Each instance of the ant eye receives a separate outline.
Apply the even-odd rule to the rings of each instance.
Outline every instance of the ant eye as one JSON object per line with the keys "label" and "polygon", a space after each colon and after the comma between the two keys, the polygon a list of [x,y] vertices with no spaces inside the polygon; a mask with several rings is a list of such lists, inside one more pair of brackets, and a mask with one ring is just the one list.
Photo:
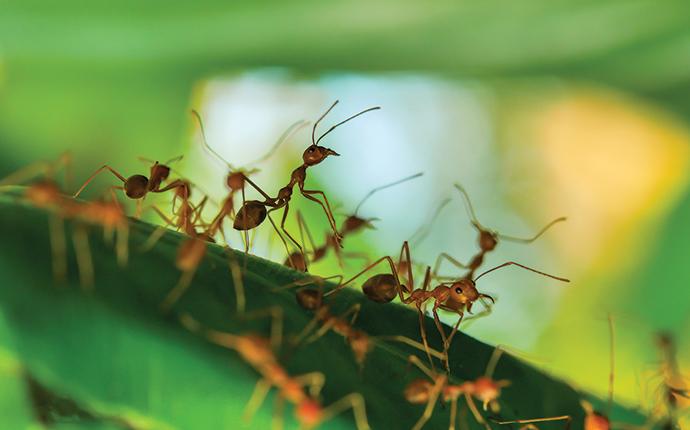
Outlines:
{"label": "ant eye", "polygon": [[455,289],[455,291],[457,294],[461,294],[462,293],[462,289],[458,287],[458,288]]}
{"label": "ant eye", "polygon": [[309,152],[311,153],[315,151],[315,148],[311,147],[309,149],[308,147],[308,152]]}

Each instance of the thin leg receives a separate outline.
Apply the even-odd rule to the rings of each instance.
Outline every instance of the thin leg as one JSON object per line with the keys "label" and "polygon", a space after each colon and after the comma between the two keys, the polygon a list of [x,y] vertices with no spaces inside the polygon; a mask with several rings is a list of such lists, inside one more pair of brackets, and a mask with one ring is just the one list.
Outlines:
{"label": "thin leg", "polygon": [[[327,199],[325,195],[322,191],[314,190],[307,190],[300,188],[301,193],[304,197],[317,203],[322,206],[323,209],[326,214],[332,229],[337,243],[340,244],[341,237],[338,231],[334,217],[331,210]],[[324,197],[324,202],[312,196],[311,194],[318,194]]]}
{"label": "thin leg", "polygon": [[[305,221],[301,211],[297,210],[296,215],[298,226],[300,232],[300,236],[303,236],[303,232],[306,236],[311,248],[313,255],[315,252],[316,246],[312,235],[306,222]],[[301,237],[303,242],[304,242],[303,237]]]}
{"label": "thin leg", "polygon": [[500,346],[497,346],[492,353],[492,354],[485,370],[484,377],[492,378],[499,360],[502,355],[504,351]]}
{"label": "thin leg", "polygon": [[445,379],[441,378],[434,379],[435,383],[431,393],[424,411],[422,415],[412,428],[412,430],[421,430],[422,428],[431,417],[432,415],[439,396],[445,383]]}
{"label": "thin leg", "polygon": [[[420,351],[426,352],[424,345],[414,340],[404,336],[397,335],[395,336],[377,336],[373,338],[376,340],[386,340],[400,342],[417,349]],[[433,357],[435,357],[440,360],[444,360],[444,355],[432,348],[429,348],[429,351]]]}
{"label": "thin leg", "polygon": [[285,225],[289,211],[289,203],[287,203],[284,207],[283,215],[281,220],[280,227],[281,229],[293,243],[302,254],[304,252],[301,245],[299,243],[287,230],[285,227]]}
{"label": "thin leg", "polygon": [[80,281],[82,288],[86,291],[93,289],[94,279],[94,273],[92,259],[88,239],[88,235],[85,227],[81,225],[74,226],[73,236],[73,240],[80,277]]}
{"label": "thin leg", "polygon": [[[289,249],[287,242],[280,232],[280,231],[273,220],[272,219],[269,212],[267,216],[276,233],[280,239],[284,246],[287,255],[291,257],[292,254]],[[291,261],[294,266],[294,262]]]}
{"label": "thin leg", "polygon": [[463,319],[464,315],[463,311],[458,311],[459,318],[458,319],[452,330],[450,335],[448,337],[448,342],[447,340],[448,345],[447,348],[449,348],[452,342],[452,340],[455,335],[458,331],[459,326]]}
{"label": "thin leg", "polygon": [[464,393],[465,398],[468,406],[475,419],[479,424],[484,426],[487,430],[491,430],[491,428],[487,422],[486,422],[477,408],[474,401],[469,393]]}
{"label": "thin leg", "polygon": [[65,230],[63,218],[57,215],[50,215],[49,220],[50,242],[51,247],[54,279],[58,282],[62,282],[66,279],[67,269],[66,245]]}
{"label": "thin leg", "polygon": [[438,275],[441,265],[442,261],[447,261],[457,267],[461,269],[465,269],[469,268],[469,266],[459,261],[447,253],[443,252],[436,258],[433,271],[434,276]]}
{"label": "thin leg", "polygon": [[407,261],[407,284],[406,288],[408,293],[410,293],[414,287],[414,282],[411,256],[408,242],[404,240],[401,250],[398,262],[398,267],[402,267],[403,261]]}
{"label": "thin leg", "polygon": [[272,385],[265,379],[260,379],[257,383],[243,414],[243,419],[247,422],[251,421],[256,412],[264,401]]}
{"label": "thin leg", "polygon": [[457,419],[457,405],[458,399],[456,396],[451,402],[450,420],[449,423],[449,430],[455,430],[455,426]]}
{"label": "thin leg", "polygon": [[419,318],[420,332],[425,352],[431,365],[433,370],[435,371],[434,365],[431,356],[430,348],[428,342],[424,322],[425,324],[425,319],[422,310],[418,306],[418,314]]}
{"label": "thin leg", "polygon": [[[444,347],[444,357],[445,355],[444,361],[446,369],[450,374],[448,354],[447,352],[448,348],[448,341],[446,335],[439,318],[435,304],[432,311],[434,319],[435,324],[441,336]],[[421,309],[420,312],[421,315]]]}
{"label": "thin leg", "polygon": [[142,252],[146,252],[154,248],[158,241],[167,233],[166,227],[158,226],[142,245],[139,250]]}
{"label": "thin leg", "polygon": [[367,418],[364,398],[358,393],[351,393],[323,409],[322,414],[322,421],[326,421],[330,419],[334,416],[348,409],[352,409],[354,416],[357,430],[370,430],[370,427]]}
{"label": "thin leg", "polygon": [[229,258],[228,262],[233,282],[236,298],[236,310],[238,314],[243,314],[245,310],[246,301],[245,297],[243,281],[243,274],[237,262],[231,252],[229,252]]}
{"label": "thin leg", "polygon": [[99,174],[104,171],[109,171],[120,180],[124,183],[126,182],[126,178],[118,172],[112,169],[109,165],[104,165],[96,170],[86,181],[72,197],[77,198],[90,182]]}
{"label": "thin leg", "polygon": [[[510,424],[526,424],[540,422],[562,421],[566,421],[565,426],[566,429],[569,429],[572,419],[571,415],[564,415],[560,416],[548,417],[540,418],[524,419],[505,421],[495,421],[496,423],[501,425]],[[521,428],[528,428],[525,426]]]}
{"label": "thin leg", "polygon": [[[245,244],[245,254],[248,254],[250,245],[249,242],[249,234],[246,228],[243,233],[244,240]],[[242,202],[242,206],[243,208],[246,202],[245,189],[243,186],[241,190]],[[247,180],[249,179],[245,177],[246,181]]]}
{"label": "thin leg", "polygon": [[264,318],[268,316],[271,317],[270,342],[274,352],[281,348],[280,347],[282,343],[283,321],[283,311],[281,307],[277,306],[272,306],[267,308],[245,313],[241,315],[243,318],[248,319]]}
{"label": "thin leg", "polygon": [[283,413],[285,400],[283,396],[279,394],[274,401],[274,406],[272,418],[272,428],[275,430],[283,430]]}
{"label": "thin leg", "polygon": [[294,381],[303,386],[309,386],[309,395],[315,398],[319,396],[323,387],[325,384],[325,377],[323,373],[319,372],[311,372],[293,378],[293,382]]}
{"label": "thin leg", "polygon": [[408,363],[412,363],[422,371],[430,380],[435,381],[437,380],[437,376],[433,368],[431,369],[424,365],[418,357],[414,355],[410,355],[408,358]]}
{"label": "thin leg", "polygon": [[194,276],[196,271],[196,268],[192,270],[187,270],[183,272],[177,284],[164,299],[160,306],[161,310],[165,312],[169,311],[172,307],[181,297],[186,291],[189,287]]}
{"label": "thin leg", "polygon": [[248,183],[257,191],[267,200],[272,200],[272,198],[257,185],[252,181],[245,175],[243,175],[244,180]]}

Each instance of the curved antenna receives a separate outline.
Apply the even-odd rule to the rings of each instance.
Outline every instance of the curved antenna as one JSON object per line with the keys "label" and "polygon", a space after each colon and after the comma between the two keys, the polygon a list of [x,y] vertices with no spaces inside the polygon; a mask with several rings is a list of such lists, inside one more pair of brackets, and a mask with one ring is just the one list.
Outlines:
{"label": "curved antenna", "polygon": [[446,198],[440,202],[431,218],[423,225],[418,228],[412,235],[408,241],[413,242],[416,244],[420,244],[428,235],[432,227],[436,220],[443,210],[451,200],[450,198]]}
{"label": "curved antenna", "polygon": [[615,333],[614,329],[613,318],[609,312],[608,317],[609,338],[610,356],[610,361],[609,384],[608,400],[607,409],[607,416],[610,416],[613,407],[614,391],[615,360],[615,353],[614,349],[615,343],[614,339]]}
{"label": "curved antenna", "polygon": [[540,231],[530,238],[522,238],[511,236],[505,235],[498,233],[497,235],[500,239],[515,242],[526,243],[530,243],[534,241],[544,234],[547,230],[557,223],[562,222],[567,220],[567,217],[560,217],[555,219],[542,228]]}
{"label": "curved antenna", "polygon": [[473,280],[474,283],[479,279],[485,275],[490,273],[496,270],[512,265],[514,265],[533,272],[538,274],[558,280],[564,282],[570,282],[570,279],[560,277],[543,272],[518,263],[516,262],[510,261],[497,266],[493,268],[489,269],[482,273]]}
{"label": "curved antenna", "polygon": [[200,115],[196,110],[192,109],[191,112],[196,119],[199,125],[202,137],[202,144],[206,150],[210,152],[213,155],[219,160],[226,164],[231,170],[234,167],[209,145],[207,139],[202,119]]}
{"label": "curved antenna", "polygon": [[318,120],[314,123],[312,131],[312,144],[316,146],[315,137],[315,131],[318,125],[324,118],[339,102],[339,100],[336,100],[321,116]]}
{"label": "curved antenna", "polygon": [[354,213],[355,217],[357,215],[359,210],[364,203],[372,196],[378,192],[413,179],[423,176],[424,172],[420,172],[415,174],[395,181],[381,186],[376,187],[369,191],[363,198],[356,207]]}
{"label": "curved antenna", "polygon": [[468,193],[462,185],[455,183],[454,185],[456,189],[460,192],[463,198],[463,202],[467,213],[473,225],[482,230],[486,230],[479,222],[477,218],[472,204]]}
{"label": "curved antenna", "polygon": [[305,126],[309,124],[309,122],[305,120],[300,120],[290,125],[283,133],[270,149],[263,155],[247,164],[246,166],[252,166],[260,163],[265,161],[272,156],[279,147]]}
{"label": "curved antenna", "polygon": [[328,134],[341,125],[355,118],[368,112],[381,109],[381,106],[376,106],[364,110],[355,114],[340,122],[334,125],[330,128],[318,138],[314,144],[316,145]]}
{"label": "curved antenna", "polygon": [[174,163],[183,159],[184,157],[184,155],[180,155],[175,157],[174,157],[168,160],[164,163],[166,165]]}

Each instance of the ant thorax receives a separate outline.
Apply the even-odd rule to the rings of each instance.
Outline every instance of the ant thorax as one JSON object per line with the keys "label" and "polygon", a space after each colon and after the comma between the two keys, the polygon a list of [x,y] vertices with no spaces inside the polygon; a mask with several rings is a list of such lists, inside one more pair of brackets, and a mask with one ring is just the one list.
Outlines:
{"label": "ant thorax", "polygon": [[157,190],[160,186],[162,182],[168,178],[170,173],[170,169],[168,166],[160,164],[156,161],[150,170],[150,178],[148,186],[149,191]]}

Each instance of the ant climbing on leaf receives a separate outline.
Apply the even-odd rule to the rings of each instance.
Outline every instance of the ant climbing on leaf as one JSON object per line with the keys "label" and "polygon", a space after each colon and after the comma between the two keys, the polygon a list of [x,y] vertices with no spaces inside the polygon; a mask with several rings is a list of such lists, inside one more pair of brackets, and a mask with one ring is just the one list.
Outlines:
{"label": "ant climbing on leaf", "polygon": [[357,430],[369,430],[364,400],[360,393],[349,394],[327,407],[323,407],[317,399],[325,382],[325,376],[319,372],[312,372],[298,376],[291,376],[280,363],[276,355],[276,350],[280,347],[282,331],[282,308],[274,307],[267,310],[272,317],[271,339],[255,334],[236,335],[206,328],[188,314],[181,315],[181,324],[191,332],[202,336],[216,345],[235,350],[261,377],[245,409],[245,419],[250,419],[263,402],[271,387],[278,389],[278,399],[287,401],[294,405],[295,418],[303,429],[313,429],[347,409],[352,409]]}
{"label": "ant climbing on leaf", "polygon": [[522,238],[513,236],[505,235],[485,227],[478,221],[468,193],[460,184],[454,184],[455,188],[459,191],[462,197],[465,208],[473,226],[479,234],[478,239],[478,243],[480,250],[470,260],[467,264],[462,263],[447,253],[441,253],[434,264],[433,275],[437,277],[443,260],[447,261],[459,268],[467,270],[465,277],[470,280],[479,268],[483,264],[485,256],[496,248],[500,240],[529,244],[536,240],[555,224],[566,221],[567,217],[560,217],[550,222],[532,237],[528,238]]}
{"label": "ant climbing on leaf", "polygon": [[[300,234],[304,231],[309,239],[312,250],[311,254],[311,258],[307,258],[304,254],[297,251],[290,253],[283,264],[301,271],[307,271],[307,260],[311,263],[315,263],[324,259],[327,255],[329,250],[333,250],[338,260],[340,266],[343,267],[343,257],[361,257],[362,255],[354,253],[343,254],[335,233],[331,233],[327,234],[323,244],[319,246],[316,246],[308,227],[300,211],[297,211],[297,218]],[[347,237],[356,234],[365,229],[375,229],[373,222],[378,220],[378,218],[364,218],[359,215],[360,210],[366,201],[379,192],[417,178],[423,176],[422,172],[394,181],[390,183],[379,186],[369,191],[360,201],[352,214],[347,215],[346,219],[342,222],[341,227],[338,233],[340,237],[340,243]]]}
{"label": "ant climbing on leaf", "polygon": [[[222,203],[219,212],[213,219],[209,225],[208,232],[209,236],[214,236],[218,232],[224,235],[222,224],[227,217],[235,216],[234,203],[236,194],[240,192],[242,199],[242,208],[247,203],[245,195],[245,190],[246,184],[250,185],[256,190],[263,195],[265,194],[255,183],[247,177],[258,172],[258,168],[239,168],[235,167],[210,146],[207,139],[204,125],[201,116],[196,110],[191,110],[192,114],[198,123],[202,138],[202,144],[204,148],[217,159],[226,165],[228,169],[225,182],[229,191]],[[257,159],[247,164],[247,166],[253,166],[265,161],[286,141],[290,139],[293,135],[303,127],[309,123],[305,121],[298,121],[290,126],[277,141],[270,150]],[[249,241],[245,229],[245,252],[248,252]]]}
{"label": "ant climbing on leaf", "polygon": [[[281,229],[296,247],[303,253],[302,247],[286,229],[285,224],[294,187],[298,186],[300,193],[306,198],[320,205],[324,211],[326,215],[337,242],[341,240],[329,202],[323,191],[305,189],[305,184],[308,168],[318,165],[329,156],[340,156],[333,150],[319,145],[320,141],[338,127],[355,118],[368,112],[380,109],[378,106],[366,109],[332,126],[316,139],[316,129],[319,124],[339,101],[335,101],[328,109],[314,124],[312,130],[312,143],[303,153],[302,157],[303,163],[292,172],[288,184],[279,190],[275,198],[270,196],[256,187],[263,197],[265,201],[251,200],[245,202],[237,213],[233,226],[236,230],[245,231],[255,228],[263,222],[270,212],[283,209],[283,213],[280,225]],[[320,195],[323,201],[313,196]]]}
{"label": "ant climbing on leaf", "polygon": [[[477,290],[476,283],[480,278],[494,271],[510,266],[516,266],[529,271],[564,282],[570,282],[567,279],[548,274],[513,261],[507,262],[485,271],[473,279],[462,278],[449,282],[443,282],[431,289],[431,268],[427,266],[422,287],[415,289],[412,268],[412,262],[408,242],[404,241],[398,265],[405,259],[407,263],[409,286],[400,283],[395,263],[389,255],[380,258],[349,279],[330,291],[326,295],[334,294],[354,281],[362,275],[382,263],[387,262],[390,268],[390,273],[373,275],[363,285],[363,292],[374,301],[382,302],[381,298],[392,300],[396,293],[403,304],[414,304],[418,311],[420,328],[423,343],[428,351],[428,344],[424,322],[424,306],[428,303],[433,303],[432,312],[434,321],[443,341],[446,367],[450,371],[447,356],[447,352],[451,342],[458,329],[466,311],[471,313],[473,304],[477,301],[488,300],[494,302],[492,297]],[[459,317],[450,334],[447,336],[438,315],[438,309],[457,313]],[[430,362],[431,357],[427,354]]]}

